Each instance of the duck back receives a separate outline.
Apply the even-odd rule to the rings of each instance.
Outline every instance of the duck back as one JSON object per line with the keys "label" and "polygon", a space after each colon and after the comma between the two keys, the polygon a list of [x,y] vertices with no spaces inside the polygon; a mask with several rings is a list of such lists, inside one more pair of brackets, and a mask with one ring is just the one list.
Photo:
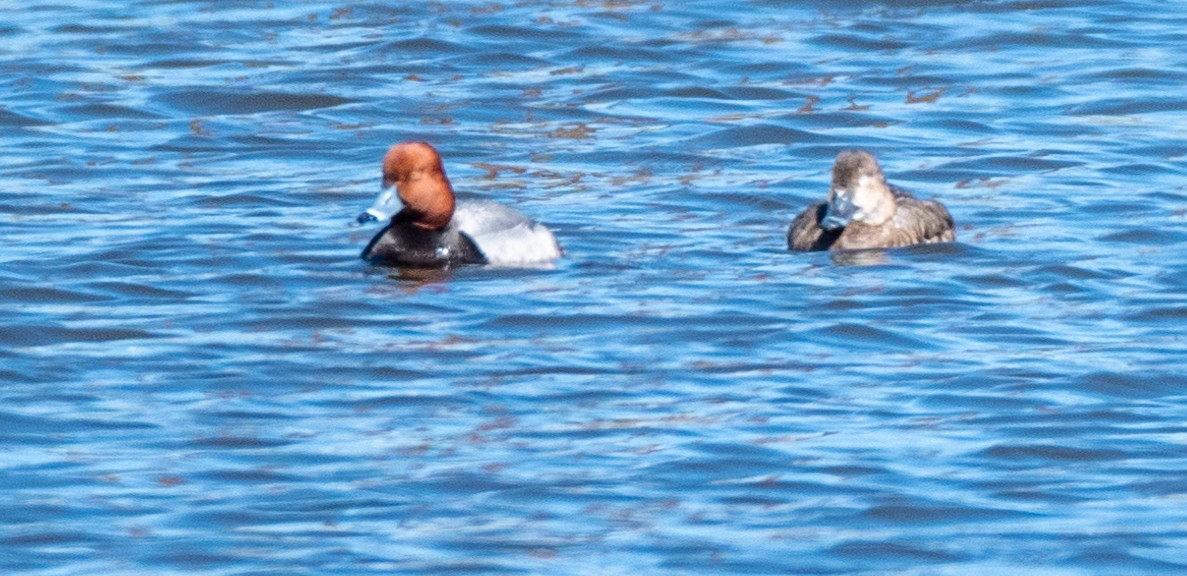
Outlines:
{"label": "duck back", "polygon": [[802,251],[811,251],[828,250],[842,233],[843,229],[830,230],[823,228],[820,224],[826,216],[827,203],[820,202],[810,206],[799,214],[791,223],[788,233],[788,245],[791,250]]}
{"label": "duck back", "polygon": [[562,252],[553,234],[544,226],[530,219],[514,209],[492,201],[484,200],[463,200],[457,205],[453,221],[462,235],[470,239],[489,265],[520,265],[547,262],[562,257]]}

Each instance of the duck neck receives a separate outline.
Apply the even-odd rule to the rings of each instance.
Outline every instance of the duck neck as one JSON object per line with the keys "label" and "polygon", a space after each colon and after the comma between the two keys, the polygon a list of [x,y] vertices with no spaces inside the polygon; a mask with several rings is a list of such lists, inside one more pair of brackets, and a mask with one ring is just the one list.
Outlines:
{"label": "duck neck", "polygon": [[442,230],[451,222],[455,207],[455,196],[448,180],[442,174],[439,178],[429,177],[409,180],[398,184],[399,195],[405,206],[401,212],[403,220],[425,230]]}

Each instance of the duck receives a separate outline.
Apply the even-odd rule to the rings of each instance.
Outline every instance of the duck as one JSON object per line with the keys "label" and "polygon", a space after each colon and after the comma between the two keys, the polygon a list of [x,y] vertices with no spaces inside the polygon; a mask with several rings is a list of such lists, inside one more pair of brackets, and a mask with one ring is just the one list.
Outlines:
{"label": "duck", "polygon": [[844,150],[839,153],[833,165],[831,187],[826,201],[813,204],[797,215],[791,223],[787,235],[788,249],[798,251],[880,249],[903,247],[912,245],[956,241],[954,220],[944,205],[934,200],[920,200],[901,188],[888,184],[882,169],[874,155],[864,150]]}
{"label": "duck", "polygon": [[419,140],[394,144],[384,156],[382,164],[382,191],[371,206],[356,218],[360,224],[376,221],[387,221],[387,225],[374,236],[359,256],[371,263],[416,267],[447,267],[466,264],[483,264],[503,266],[522,266],[548,263],[563,256],[560,246],[550,229],[511,208],[490,200],[457,200],[445,170],[441,154],[430,144]]}

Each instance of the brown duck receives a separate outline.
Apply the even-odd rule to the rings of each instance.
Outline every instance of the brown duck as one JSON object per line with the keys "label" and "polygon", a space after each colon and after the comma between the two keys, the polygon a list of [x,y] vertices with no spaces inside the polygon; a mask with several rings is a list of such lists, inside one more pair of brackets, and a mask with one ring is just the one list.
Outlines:
{"label": "brown duck", "polygon": [[811,205],[793,220],[788,231],[788,247],[798,251],[892,248],[916,244],[954,241],[956,237],[953,219],[945,207],[937,201],[920,200],[903,190],[888,184],[881,168],[872,154],[860,150],[845,150],[838,155],[833,168],[832,183],[827,202],[821,202]]}

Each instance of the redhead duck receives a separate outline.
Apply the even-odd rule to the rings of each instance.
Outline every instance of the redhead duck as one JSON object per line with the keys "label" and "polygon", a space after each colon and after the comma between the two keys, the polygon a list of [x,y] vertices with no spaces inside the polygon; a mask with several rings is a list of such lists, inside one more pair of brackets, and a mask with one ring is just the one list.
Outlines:
{"label": "redhead duck", "polygon": [[360,255],[363,259],[373,262],[412,266],[438,267],[461,264],[527,265],[543,263],[561,257],[561,250],[555,238],[548,229],[514,210],[491,201],[477,200],[457,200],[444,170],[442,159],[435,148],[425,142],[405,142],[391,147],[383,159],[383,190],[373,205],[357,218],[360,223],[391,218],[389,223],[370,242]]}
{"label": "redhead duck", "polygon": [[837,156],[833,169],[831,189],[827,201],[811,205],[792,221],[787,236],[789,249],[798,251],[891,248],[924,243],[948,242],[956,240],[954,222],[946,208],[938,202],[917,199],[908,192],[888,184],[881,168],[872,154],[860,150],[845,150]]}

